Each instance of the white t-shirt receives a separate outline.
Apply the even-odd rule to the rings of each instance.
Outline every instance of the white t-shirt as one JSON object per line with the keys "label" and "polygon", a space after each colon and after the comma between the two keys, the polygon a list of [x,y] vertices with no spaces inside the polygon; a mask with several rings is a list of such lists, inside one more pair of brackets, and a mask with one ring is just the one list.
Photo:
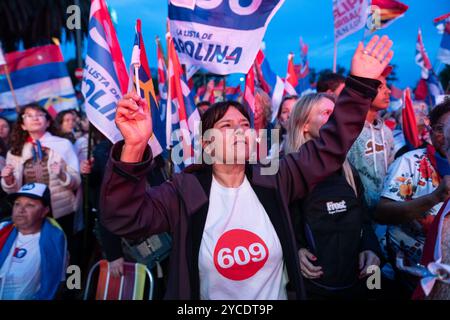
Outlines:
{"label": "white t-shirt", "polygon": [[210,202],[199,254],[200,299],[209,299],[283,300],[287,298],[286,290],[287,276],[285,271],[281,244],[274,228],[264,208],[260,202],[246,177],[239,188],[227,188],[220,185],[213,177],[210,196]]}
{"label": "white t-shirt", "polygon": [[40,232],[29,235],[24,235],[19,232],[14,244],[11,249],[9,254],[0,270],[0,296],[2,300],[27,300],[32,298],[39,289],[40,285],[40,267],[41,259],[39,242],[40,236]]}

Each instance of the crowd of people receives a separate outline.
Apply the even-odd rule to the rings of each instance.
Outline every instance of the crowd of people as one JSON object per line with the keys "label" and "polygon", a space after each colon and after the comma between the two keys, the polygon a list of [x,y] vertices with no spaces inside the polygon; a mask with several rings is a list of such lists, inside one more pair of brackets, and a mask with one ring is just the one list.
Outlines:
{"label": "crowd of people", "polygon": [[[446,219],[450,185],[450,98],[435,106],[416,101],[414,106],[421,145],[414,149],[403,136],[401,112],[389,112],[391,93],[387,80],[391,70],[392,42],[385,36],[372,38],[366,46],[360,44],[355,52],[348,78],[331,72],[317,81],[317,92],[300,96],[286,95],[281,102],[274,123],[271,118],[273,106],[270,97],[261,89],[256,89],[254,114],[249,114],[247,106],[235,101],[198,104],[203,132],[209,129],[224,133],[221,141],[201,141],[204,152],[215,160],[212,164],[193,165],[174,175],[162,154],[154,158],[147,143],[153,133],[145,100],[131,91],[117,103],[116,123],[124,139],[114,145],[97,130],[88,136],[89,121],[74,109],[60,112],[55,119],[37,103],[22,107],[14,125],[0,117],[1,218],[0,225],[0,299],[60,299],[81,297],[66,288],[64,281],[67,265],[79,265],[85,275],[97,259],[107,259],[112,277],[121,277],[125,261],[144,261],[135,254],[155,236],[160,248],[152,248],[148,266],[157,277],[154,299],[312,299],[450,299],[450,219]],[[262,174],[263,164],[246,164],[254,142],[245,132],[253,126],[256,130],[280,130],[279,141],[273,141],[266,132],[268,158],[280,158],[278,171],[272,175]],[[367,280],[377,269],[380,273],[381,287],[372,289]],[[410,271],[429,270],[427,276]],[[226,162],[231,153],[233,163]]]}

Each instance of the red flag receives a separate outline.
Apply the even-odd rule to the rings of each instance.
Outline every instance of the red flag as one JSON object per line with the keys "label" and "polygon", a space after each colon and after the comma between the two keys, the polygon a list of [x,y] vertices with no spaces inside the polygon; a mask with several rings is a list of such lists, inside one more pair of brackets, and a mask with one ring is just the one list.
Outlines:
{"label": "red flag", "polygon": [[[181,129],[181,133],[178,137],[179,141],[182,137],[183,157],[183,161],[185,165],[191,164],[192,162],[193,148],[191,134],[193,136],[196,125],[197,126],[200,119],[199,113],[194,103],[194,98],[188,86],[187,81],[175,50],[173,39],[168,34],[168,69],[169,83],[167,113],[166,119],[167,123],[166,130],[166,136],[168,140],[168,145],[173,145],[171,140],[172,134],[171,130],[175,126]],[[172,117],[173,109],[177,115],[173,119]]]}
{"label": "red flag", "polygon": [[380,22],[381,25],[377,28],[385,28],[397,19],[403,16],[409,7],[401,2],[394,0],[372,0],[371,3],[372,8],[372,12],[374,12],[376,6],[379,8]]}
{"label": "red flag", "polygon": [[295,88],[298,84],[298,80],[293,61],[293,56],[295,56],[291,53],[288,57],[288,64],[287,73],[285,81],[285,92],[286,92],[290,95],[295,95],[297,94]]}
{"label": "red flag", "polygon": [[446,22],[444,21],[450,18],[450,13],[448,13],[443,15],[442,15],[434,19],[433,18],[433,23],[436,25],[440,23]]}
{"label": "red flag", "polygon": [[[127,93],[129,79],[127,70],[120,46],[118,41],[116,33],[110,17],[108,8],[104,0],[97,1],[92,1],[91,8],[91,12],[96,5],[94,16],[97,20],[97,23],[101,24],[104,30],[110,33],[106,35],[106,39],[105,44],[109,45],[109,49],[116,72],[118,79],[118,83],[123,94]],[[95,37],[96,38],[101,35],[96,34]]]}
{"label": "red flag", "polygon": [[271,95],[271,89],[264,76],[264,74],[262,70],[262,65],[265,58],[263,51],[260,49],[255,60],[256,78],[261,89],[268,94]]}
{"label": "red flag", "polygon": [[416,119],[413,107],[413,105],[409,88],[407,88],[404,93],[404,106],[402,110],[402,123],[403,131],[405,138],[409,143],[412,147],[416,148],[420,146],[419,135],[417,127]]}
{"label": "red flag", "polygon": [[416,101],[417,100],[425,100],[428,95],[428,87],[425,79],[421,78],[418,83],[414,93]]}

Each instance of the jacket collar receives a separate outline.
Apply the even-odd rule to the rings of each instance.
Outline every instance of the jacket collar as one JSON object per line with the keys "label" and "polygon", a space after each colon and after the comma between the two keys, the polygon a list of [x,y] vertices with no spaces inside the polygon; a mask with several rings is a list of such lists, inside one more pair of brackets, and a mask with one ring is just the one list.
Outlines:
{"label": "jacket collar", "polygon": [[185,174],[187,173],[173,175],[173,181],[186,208],[188,216],[190,216],[196,212],[204,205],[209,201],[209,192],[211,187],[212,177],[212,170],[208,169],[202,169],[192,173]]}
{"label": "jacket collar", "polygon": [[[189,172],[174,175],[173,181],[186,207],[188,216],[190,216],[197,211],[208,202],[212,183],[212,166],[208,165],[204,165]],[[252,186],[257,185],[264,187],[273,188],[275,181],[272,176],[265,176],[258,174],[260,170],[259,166],[247,164],[245,168],[245,173]]]}

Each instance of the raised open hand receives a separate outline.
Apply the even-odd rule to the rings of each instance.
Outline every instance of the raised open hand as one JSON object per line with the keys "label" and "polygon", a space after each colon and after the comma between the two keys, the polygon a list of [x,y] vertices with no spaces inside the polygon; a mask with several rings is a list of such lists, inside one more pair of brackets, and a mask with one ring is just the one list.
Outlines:
{"label": "raised open hand", "polygon": [[391,49],[393,43],[387,36],[383,36],[381,39],[375,35],[368,43],[366,47],[360,42],[353,56],[351,66],[351,75],[362,77],[375,79],[380,76],[393,57],[394,53]]}

